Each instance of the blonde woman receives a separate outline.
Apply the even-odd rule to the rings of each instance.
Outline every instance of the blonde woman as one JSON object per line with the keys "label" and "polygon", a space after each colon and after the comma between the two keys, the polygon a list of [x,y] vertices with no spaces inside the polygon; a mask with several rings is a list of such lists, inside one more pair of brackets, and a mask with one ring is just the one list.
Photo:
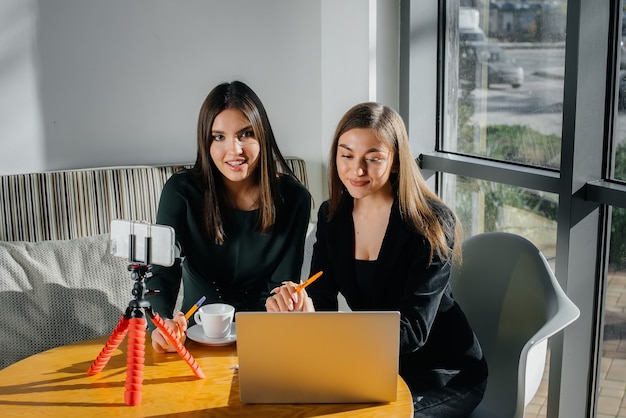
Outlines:
{"label": "blonde woman", "polygon": [[269,311],[289,311],[338,310],[337,295],[341,292],[352,310],[396,310],[401,313],[400,334],[400,373],[411,389],[414,401],[415,417],[465,417],[479,404],[486,386],[487,367],[480,345],[458,304],[454,301],[449,284],[451,265],[460,261],[460,226],[454,213],[428,188],[411,153],[406,129],[400,116],[394,110],[377,103],[362,103],[349,110],[340,121],[333,139],[329,164],[329,200],[323,203],[318,213],[317,234],[311,265],[311,273],[323,270],[323,275],[305,290],[295,292],[293,283],[287,283],[274,290],[266,305]]}

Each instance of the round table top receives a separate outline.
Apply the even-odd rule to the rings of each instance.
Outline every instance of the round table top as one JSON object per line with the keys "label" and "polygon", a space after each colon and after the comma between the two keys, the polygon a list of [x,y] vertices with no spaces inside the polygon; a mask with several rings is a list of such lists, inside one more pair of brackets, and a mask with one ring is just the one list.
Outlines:
{"label": "round table top", "polygon": [[92,376],[87,376],[87,371],[106,343],[107,338],[99,338],[55,348],[29,357],[0,370],[0,408],[3,416],[74,417],[155,417],[166,416],[189,417],[202,416],[229,417],[233,416],[268,417],[351,417],[355,416],[382,417],[413,417],[413,405],[410,391],[402,378],[398,375],[398,396],[396,402],[375,404],[241,404],[239,396],[236,343],[223,346],[209,346],[190,341],[185,345],[206,376],[203,380],[196,377],[187,363],[176,353],[161,354],[154,352],[147,338],[145,350],[145,364],[141,389],[141,403],[130,407],[124,403],[126,372],[126,338],[112,354],[101,372]]}

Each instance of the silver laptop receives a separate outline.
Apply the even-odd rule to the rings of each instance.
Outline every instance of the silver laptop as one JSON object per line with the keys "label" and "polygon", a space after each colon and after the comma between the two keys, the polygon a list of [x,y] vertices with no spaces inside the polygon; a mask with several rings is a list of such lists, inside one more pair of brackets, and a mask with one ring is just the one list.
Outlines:
{"label": "silver laptop", "polygon": [[242,403],[366,403],[395,401],[397,396],[400,313],[387,312],[331,312],[297,313],[241,312],[236,314],[240,399]]}

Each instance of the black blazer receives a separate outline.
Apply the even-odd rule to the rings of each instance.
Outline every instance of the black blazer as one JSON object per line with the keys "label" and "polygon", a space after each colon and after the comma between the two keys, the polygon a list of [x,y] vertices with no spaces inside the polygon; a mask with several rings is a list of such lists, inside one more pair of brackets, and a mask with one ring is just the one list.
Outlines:
{"label": "black blazer", "polygon": [[[323,203],[318,213],[317,234],[311,264],[311,273],[324,270],[324,275],[306,289],[317,310],[338,310],[337,293],[341,292],[352,310],[396,310],[401,312],[400,337],[400,373],[412,390],[417,391],[451,385],[461,387],[473,386],[483,381],[487,375],[486,364],[479,344],[458,304],[453,299],[449,282],[451,265],[435,257],[429,265],[428,260],[430,248],[426,239],[403,220],[396,200],[393,205],[388,225],[377,261],[374,265],[375,291],[365,295],[359,286],[355,276],[354,261],[354,225],[352,217],[352,198],[348,197],[343,200],[333,220],[327,221],[328,202]],[[447,207],[436,205],[436,209],[452,231],[454,219]]]}

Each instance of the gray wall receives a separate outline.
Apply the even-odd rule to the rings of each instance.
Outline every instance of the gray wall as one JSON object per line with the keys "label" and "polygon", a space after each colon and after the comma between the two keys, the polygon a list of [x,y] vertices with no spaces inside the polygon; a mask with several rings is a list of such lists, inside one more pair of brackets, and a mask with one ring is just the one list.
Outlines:
{"label": "gray wall", "polygon": [[211,88],[219,82],[237,79],[247,82],[263,100],[284,155],[304,157],[308,165],[310,185],[317,207],[326,196],[325,163],[334,127],[347,108],[364,100],[378,100],[398,108],[399,1],[381,0],[197,0],[2,0],[0,7],[0,174],[109,166],[189,162],[195,161],[197,115],[201,103]]}

